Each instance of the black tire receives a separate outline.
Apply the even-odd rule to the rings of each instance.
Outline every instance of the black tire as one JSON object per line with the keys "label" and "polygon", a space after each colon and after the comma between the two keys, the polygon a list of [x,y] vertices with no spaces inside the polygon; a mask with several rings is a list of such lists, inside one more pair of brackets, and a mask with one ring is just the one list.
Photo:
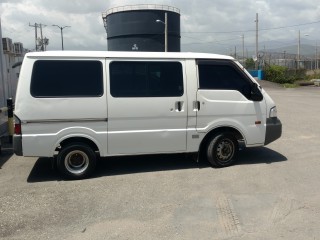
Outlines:
{"label": "black tire", "polygon": [[65,178],[70,179],[74,179],[74,180],[87,178],[91,175],[95,168],[97,160],[97,157],[93,149],[86,144],[82,143],[71,143],[71,144],[64,146],[57,156],[57,167],[59,171]]}
{"label": "black tire", "polygon": [[237,139],[231,134],[229,133],[220,133],[212,137],[211,141],[209,141],[207,149],[207,159],[211,164],[214,167],[226,167],[231,165],[235,162],[236,158],[239,148]]}

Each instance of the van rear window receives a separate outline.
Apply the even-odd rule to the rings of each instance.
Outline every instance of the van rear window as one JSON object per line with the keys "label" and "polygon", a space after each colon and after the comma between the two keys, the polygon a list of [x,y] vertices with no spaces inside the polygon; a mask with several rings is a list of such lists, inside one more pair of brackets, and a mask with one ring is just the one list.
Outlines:
{"label": "van rear window", "polygon": [[102,63],[99,61],[80,60],[82,61],[72,60],[39,60],[34,63],[31,80],[31,96],[38,98],[42,98],[81,97],[98,97],[103,95],[103,76]]}

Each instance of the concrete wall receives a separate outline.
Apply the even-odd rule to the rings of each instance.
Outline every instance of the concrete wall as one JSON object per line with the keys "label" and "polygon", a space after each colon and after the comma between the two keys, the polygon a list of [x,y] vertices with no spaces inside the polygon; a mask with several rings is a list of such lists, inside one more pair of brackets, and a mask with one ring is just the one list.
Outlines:
{"label": "concrete wall", "polygon": [[[9,98],[15,98],[15,96],[17,85],[20,70],[20,66],[15,68],[11,68],[14,64],[23,60],[23,56],[16,56],[12,54],[3,54],[2,59],[2,64],[3,74],[0,73],[0,108],[5,107],[6,105],[6,100]],[[0,136],[5,134],[7,130],[7,118],[6,114],[2,113],[0,113]]]}
{"label": "concrete wall", "polygon": [[250,73],[252,77],[256,78],[258,80],[263,80],[264,78],[264,72],[261,70],[249,70],[249,74]]}
{"label": "concrete wall", "polygon": [[6,99],[10,97],[13,98],[15,97],[16,88],[19,75],[20,67],[12,68],[13,64],[17,62],[22,61],[23,57],[6,54],[4,54],[2,58],[3,68],[3,79],[0,83],[1,96],[2,94],[3,96],[0,103],[0,107],[1,107],[6,104],[5,103]]}

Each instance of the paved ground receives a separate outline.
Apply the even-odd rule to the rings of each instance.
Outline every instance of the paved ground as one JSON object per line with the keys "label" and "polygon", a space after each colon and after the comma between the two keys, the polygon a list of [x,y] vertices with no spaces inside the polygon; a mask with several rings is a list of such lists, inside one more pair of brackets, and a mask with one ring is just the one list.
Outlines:
{"label": "paved ground", "polygon": [[0,159],[0,239],[169,239],[241,239],[245,240],[266,239],[320,239],[320,155],[319,151],[320,141],[319,118],[320,88],[308,87],[293,89],[285,89],[263,83],[263,85],[277,103],[279,116],[283,123],[283,135],[281,139],[265,147],[246,149],[240,153],[238,164],[229,168],[213,169],[205,163],[197,163],[183,155],[135,157],[131,158],[115,158],[100,163],[96,175],[91,179],[80,181],[63,181],[51,169],[48,159],[26,158],[11,156],[10,149],[6,149]]}

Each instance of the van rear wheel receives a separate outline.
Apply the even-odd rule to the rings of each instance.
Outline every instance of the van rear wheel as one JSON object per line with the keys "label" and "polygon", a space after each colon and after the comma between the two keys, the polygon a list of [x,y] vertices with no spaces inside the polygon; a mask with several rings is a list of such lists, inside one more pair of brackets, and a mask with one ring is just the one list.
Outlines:
{"label": "van rear wheel", "polygon": [[86,144],[82,143],[73,143],[63,147],[59,153],[57,157],[57,166],[60,173],[65,177],[69,179],[81,179],[89,177],[95,169],[97,158],[95,153],[91,147]]}
{"label": "van rear wheel", "polygon": [[235,162],[237,153],[239,148],[237,139],[230,133],[220,133],[212,137],[211,141],[209,141],[207,149],[207,158],[211,165],[215,167],[226,167],[231,165]]}

